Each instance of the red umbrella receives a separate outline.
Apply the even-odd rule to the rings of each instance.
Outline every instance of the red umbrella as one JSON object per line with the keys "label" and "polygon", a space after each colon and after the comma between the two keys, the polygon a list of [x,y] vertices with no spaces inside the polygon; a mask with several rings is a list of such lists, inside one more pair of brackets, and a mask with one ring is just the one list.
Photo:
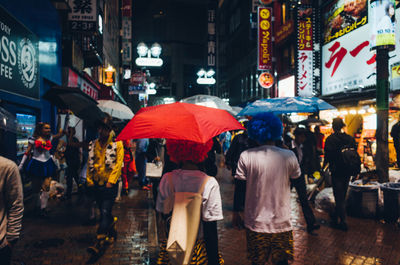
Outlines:
{"label": "red umbrella", "polygon": [[196,142],[204,143],[213,137],[220,134],[225,131],[245,129],[233,116],[226,111],[197,105],[188,103],[179,103],[168,104],[142,108],[132,119],[117,137],[117,140],[121,140],[145,138],[161,138],[183,140],[188,140]]}

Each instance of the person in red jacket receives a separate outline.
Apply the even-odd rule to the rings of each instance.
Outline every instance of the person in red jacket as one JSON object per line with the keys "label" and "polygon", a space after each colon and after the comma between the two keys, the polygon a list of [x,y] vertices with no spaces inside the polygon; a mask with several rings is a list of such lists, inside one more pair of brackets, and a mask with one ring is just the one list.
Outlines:
{"label": "person in red jacket", "polygon": [[136,166],[134,158],[135,147],[135,143],[131,140],[125,140],[123,141],[124,149],[124,156],[122,172],[123,190],[123,194],[126,195],[129,193],[129,184],[131,181],[134,174],[136,174]]}

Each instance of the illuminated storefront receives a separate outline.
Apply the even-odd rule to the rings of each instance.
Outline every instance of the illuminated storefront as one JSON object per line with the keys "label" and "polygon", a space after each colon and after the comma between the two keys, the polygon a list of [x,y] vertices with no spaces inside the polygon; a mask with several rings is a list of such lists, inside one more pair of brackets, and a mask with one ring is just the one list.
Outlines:
{"label": "illuminated storefront", "polygon": [[[61,29],[59,25],[59,17],[57,12],[50,2],[42,0],[32,1],[23,0],[19,1],[12,1],[0,0],[0,11],[2,19],[2,24],[0,35],[2,39],[1,48],[2,52],[0,78],[0,106],[16,117],[17,123],[17,133],[6,133],[0,138],[1,154],[13,160],[17,160],[17,155],[21,155],[26,147],[28,138],[32,133],[35,124],[39,121],[49,122],[55,129],[56,111],[47,101],[41,99],[42,95],[53,86],[61,84]],[[41,19],[46,16],[46,20]]]}
{"label": "illuminated storefront", "polygon": [[[375,15],[367,0],[355,1],[338,0],[326,5],[322,11],[323,15],[322,28],[323,39],[321,53],[322,60],[321,69],[321,97],[337,107],[337,111],[327,111],[321,112],[321,118],[331,121],[336,116],[342,117],[348,125],[346,129],[349,134],[355,137],[358,144],[358,150],[366,167],[374,166],[373,159],[376,147],[375,139],[376,127],[376,94],[375,90],[376,82],[376,53],[370,49],[374,44],[374,38],[371,34],[376,26]],[[398,97],[396,95],[400,90],[400,47],[396,47],[397,49],[389,53],[389,66],[391,95],[389,117],[389,133],[393,124],[397,121],[399,113],[398,108],[394,108],[394,99]],[[389,159],[391,163],[395,161],[395,154],[391,138],[389,134]],[[400,27],[396,27],[396,44],[400,43]],[[323,128],[326,134],[331,133],[331,128],[327,126]],[[400,17],[400,7],[395,10],[396,17]]]}

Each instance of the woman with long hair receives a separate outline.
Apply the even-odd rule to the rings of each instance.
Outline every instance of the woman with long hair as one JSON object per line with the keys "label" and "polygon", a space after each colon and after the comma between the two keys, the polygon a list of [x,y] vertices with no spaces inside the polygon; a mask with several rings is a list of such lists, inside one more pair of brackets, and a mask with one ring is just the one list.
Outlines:
{"label": "woman with long hair", "polygon": [[28,141],[28,147],[20,163],[19,168],[21,170],[27,160],[29,160],[26,164],[25,168],[27,173],[31,178],[32,184],[33,195],[36,202],[36,208],[40,209],[40,214],[43,218],[47,216],[46,206],[47,207],[49,185],[51,177],[55,175],[57,169],[50,151],[52,148],[51,140],[57,139],[63,136],[65,132],[61,131],[56,135],[51,136],[51,129],[50,124],[43,122],[39,122],[36,126],[32,137]]}
{"label": "woman with long hair", "polygon": [[[169,204],[169,199],[174,197],[175,192],[196,192],[203,190],[201,194],[202,198],[201,213],[201,225],[203,229],[203,235],[198,235],[198,239],[192,252],[192,257],[189,264],[194,264],[198,265],[203,264],[215,265],[224,263],[218,252],[218,242],[217,221],[223,219],[221,198],[219,185],[216,179],[201,171],[202,165],[213,145],[213,139],[204,144],[180,140],[166,140],[167,153],[171,161],[179,165],[179,168],[163,175],[159,187],[159,192],[157,197],[156,210],[161,213],[169,215],[173,209],[173,205]],[[166,249],[166,243],[161,246],[159,257],[157,264],[171,264]]]}

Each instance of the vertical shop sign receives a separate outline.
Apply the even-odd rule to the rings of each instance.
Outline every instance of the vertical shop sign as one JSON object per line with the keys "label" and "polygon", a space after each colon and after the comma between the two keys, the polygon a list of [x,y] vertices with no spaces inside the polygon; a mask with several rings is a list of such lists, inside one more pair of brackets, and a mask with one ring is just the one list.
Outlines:
{"label": "vertical shop sign", "polygon": [[132,60],[132,43],[130,42],[123,42],[122,45],[122,51],[123,49],[122,57],[122,61],[125,63],[130,63]]}
{"label": "vertical shop sign", "polygon": [[39,100],[39,38],[30,31],[22,24],[18,21],[5,10],[0,7],[0,15],[1,19],[0,36],[1,41],[0,44],[0,89],[11,93],[21,95]]}
{"label": "vertical shop sign", "polygon": [[97,30],[97,0],[69,0],[69,4],[71,8],[71,12],[68,14],[69,26],[71,30],[75,31],[79,31],[92,32]]}
{"label": "vertical shop sign", "polygon": [[209,9],[208,12],[208,28],[207,33],[208,31],[207,60],[207,65],[210,67],[214,67],[216,64],[216,35],[215,14],[215,9]]}
{"label": "vertical shop sign", "polygon": [[308,97],[313,95],[313,33],[312,12],[312,8],[299,8],[298,13],[298,54],[297,59],[298,63],[297,76],[297,82],[298,94],[299,96]]}
{"label": "vertical shop sign", "polygon": [[122,62],[125,66],[126,69],[130,69],[130,67],[132,60],[132,3],[131,5],[132,0],[123,0],[122,3]]}
{"label": "vertical shop sign", "polygon": [[122,16],[125,17],[131,17],[132,15],[132,11],[131,4],[132,0],[122,0]]}
{"label": "vertical shop sign", "polygon": [[258,10],[258,70],[272,70],[272,12],[272,8],[259,7]]}
{"label": "vertical shop sign", "polygon": [[131,35],[132,29],[132,23],[130,18],[123,18],[122,21],[122,38],[125,39],[130,40],[132,37],[132,33]]}

